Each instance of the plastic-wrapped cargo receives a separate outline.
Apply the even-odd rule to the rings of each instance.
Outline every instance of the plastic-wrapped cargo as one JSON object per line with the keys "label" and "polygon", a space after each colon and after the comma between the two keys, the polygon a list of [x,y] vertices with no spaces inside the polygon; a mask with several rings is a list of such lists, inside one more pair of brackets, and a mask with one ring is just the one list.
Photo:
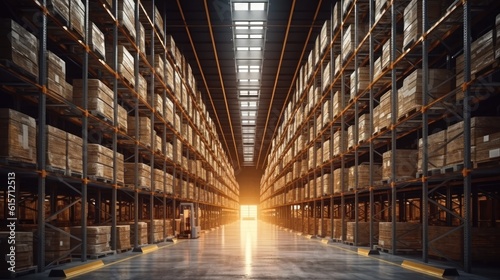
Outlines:
{"label": "plastic-wrapped cargo", "polygon": [[[423,32],[422,27],[422,0],[413,0],[408,4],[404,10],[404,33],[403,48],[405,49],[411,46],[415,42],[419,39]],[[428,1],[427,6],[427,13],[428,23],[430,27],[440,18],[441,14],[442,5],[445,1]]]}
{"label": "plastic-wrapped cargo", "polygon": [[45,136],[47,148],[46,155],[46,163],[48,169],[66,170],[67,158],[66,141],[67,137],[66,132],[62,130],[52,126],[46,125],[45,129],[47,134]]}
{"label": "plastic-wrapped cargo", "polygon": [[[150,118],[146,117],[139,117],[139,138],[135,140],[139,141],[142,144],[148,147],[152,146],[151,145],[151,122]],[[133,116],[128,116],[127,121],[127,133],[130,137],[135,138],[136,134],[136,121],[135,123],[136,118]]]}
{"label": "plastic-wrapped cargo", "polygon": [[[403,86],[398,91],[398,119],[403,116],[416,110],[420,110],[423,104],[422,99],[423,94],[422,79],[423,69],[417,69],[406,77],[403,82]],[[428,85],[429,93],[428,91],[429,103],[449,93],[454,87],[452,74],[449,70],[443,69],[428,69],[429,76]],[[440,106],[437,103],[435,107]]]}
{"label": "plastic-wrapped cargo", "polygon": [[0,28],[5,31],[0,36],[0,60],[7,60],[34,78],[38,79],[39,72],[38,61],[38,39],[16,22],[10,19],[2,19],[0,22]]}
{"label": "plastic-wrapped cargo", "polygon": [[[114,119],[114,112],[113,91],[104,84],[104,83],[97,79],[88,79],[88,94],[87,92],[88,107],[87,109],[94,115],[98,117],[102,118],[112,123]],[[83,102],[83,80],[79,79],[73,79],[73,103],[78,106],[82,106]]]}
{"label": "plastic-wrapped cargo", "polygon": [[[334,189],[334,193],[340,193],[344,191],[347,191],[348,184],[349,170],[348,168],[339,168],[334,170],[333,175]],[[341,178],[342,174],[343,172],[343,178]]]}
{"label": "plastic-wrapped cargo", "polygon": [[388,151],[382,154],[383,159],[382,172],[382,180],[386,180],[393,179],[397,181],[403,180],[411,178],[415,178],[416,173],[417,169],[417,158],[418,151],[410,149],[396,149],[396,160],[395,164],[396,166],[396,171],[395,178],[391,178],[391,161],[392,151]]}
{"label": "plastic-wrapped cargo", "polygon": [[37,146],[36,139],[36,124],[35,119],[29,116],[11,109],[2,108],[0,111],[0,127],[3,132],[0,137],[0,157],[9,159],[10,160],[32,163],[36,163],[36,150]]}
{"label": "plastic-wrapped cargo", "polygon": [[[358,165],[357,170],[358,185],[357,189],[366,189],[370,186],[369,182],[370,176],[370,167],[369,163],[363,163]],[[382,179],[382,168],[381,164],[374,163],[372,172],[374,186]],[[348,186],[349,190],[355,189],[355,179],[356,177],[355,166],[349,167],[349,173]]]}
{"label": "plastic-wrapped cargo", "polygon": [[[485,144],[491,148],[491,158],[494,158],[495,153],[495,142],[495,137],[500,131],[500,117],[473,117],[471,120],[471,144],[472,160],[475,162],[480,161],[484,161],[490,157],[489,152],[487,157],[483,152],[477,156],[478,148],[482,149],[488,147],[482,147],[479,143]],[[449,141],[446,142],[446,164],[455,164],[463,162],[464,158],[464,145],[463,122],[462,121],[448,127],[447,132]],[[496,148],[500,148],[499,144]]]}
{"label": "plastic-wrapped cargo", "polygon": [[84,30],[84,24],[85,8],[84,3],[80,0],[69,0],[69,8],[70,14],[69,18],[70,22],[70,28],[77,32],[83,39],[85,37]]}
{"label": "plastic-wrapped cargo", "polygon": [[[138,163],[138,174],[135,173],[135,163],[126,162],[124,163],[125,175],[125,184],[127,188],[136,188],[140,189],[151,190],[151,168],[149,165],[142,163]],[[135,179],[136,175],[138,178],[138,184],[139,185],[135,186]]]}
{"label": "plastic-wrapped cargo", "polygon": [[134,11],[135,9],[135,4],[134,0],[125,0],[121,1],[117,1],[118,5],[118,18],[120,25],[121,25],[126,29],[128,33],[134,40],[135,42],[136,35],[136,31],[134,23],[135,23]]}
{"label": "plastic-wrapped cargo", "polygon": [[106,57],[105,39],[103,32],[99,29],[95,23],[90,22],[91,27],[89,30],[89,45],[92,50],[98,54],[101,58],[105,60]]}
{"label": "plastic-wrapped cargo", "polygon": [[83,170],[83,163],[82,146],[83,142],[82,138],[77,136],[70,133],[66,133],[66,150],[67,154],[66,165],[66,169],[69,174],[82,174]]}
{"label": "plastic-wrapped cargo", "polygon": [[[87,249],[87,254],[92,255],[100,254],[109,252],[111,250],[110,246],[111,234],[111,226],[87,226]],[[71,234],[79,238],[82,238],[82,230],[81,226],[75,226],[70,229]],[[74,248],[81,242],[71,237],[71,247]],[[73,252],[77,254],[82,252],[81,246],[78,246]]]}
{"label": "plastic-wrapped cargo", "polygon": [[[88,163],[87,161],[88,174],[92,179],[110,181],[113,179],[113,162],[114,154],[112,150],[98,144],[88,144],[87,148],[88,150]],[[123,184],[124,182],[124,170],[123,155],[120,153],[116,153],[117,164],[116,168],[117,174],[116,182]]]}

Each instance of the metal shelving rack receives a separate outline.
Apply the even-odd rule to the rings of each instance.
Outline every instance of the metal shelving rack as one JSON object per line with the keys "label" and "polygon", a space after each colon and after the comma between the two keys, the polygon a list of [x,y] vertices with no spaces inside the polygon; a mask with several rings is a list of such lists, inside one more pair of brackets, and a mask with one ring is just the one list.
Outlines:
{"label": "metal shelving rack", "polygon": [[[34,80],[0,62],[0,70],[16,81],[13,91],[6,90],[17,107],[36,106],[38,114],[37,165],[1,163],[0,168],[2,173],[14,170],[24,176],[20,185],[23,195],[37,200],[38,209],[48,199],[51,205],[49,218],[44,211],[37,211],[37,240],[45,240],[46,227],[69,235],[49,222],[63,211],[70,210],[70,223],[76,222],[72,218],[81,219],[81,261],[87,261],[87,206],[87,202],[95,202],[96,223],[111,223],[111,249],[116,249],[117,226],[118,220],[135,222],[130,230],[138,231],[138,220],[145,218],[152,222],[154,218],[171,219],[177,218],[176,205],[180,202],[194,202],[203,214],[200,224],[205,228],[212,228],[234,221],[237,217],[239,190],[228,160],[220,145],[213,123],[202,109],[200,93],[192,89],[181,73],[181,69],[173,54],[168,49],[156,26],[154,13],[155,1],[136,1],[134,11],[135,41],[118,20],[118,0],[93,2],[84,0],[85,11],[83,36],[76,33],[69,22],[64,21],[45,1],[25,1],[21,4],[10,1],[6,2],[9,12],[21,11],[40,16],[37,36],[39,40],[39,81]],[[152,171],[151,190],[141,190],[136,174],[134,189],[128,189],[117,181],[117,168],[113,168],[113,179],[108,183],[89,178],[87,168],[87,145],[97,130],[101,141],[106,141],[113,151],[113,164],[117,167],[117,154],[124,151],[135,164],[135,171],[138,175],[138,163],[146,161],[150,163]],[[53,173],[46,168],[47,143],[45,138],[47,118],[81,131],[82,139],[83,172],[81,178]],[[83,84],[83,104],[75,104],[57,97],[47,89],[47,56],[48,46],[73,67],[80,68]],[[113,89],[114,121],[110,123],[91,114],[88,109],[88,81],[90,77],[102,79]],[[149,116],[151,127],[151,146],[147,147],[135,140],[139,138],[138,128],[134,138],[118,129],[118,105],[125,105],[135,117],[135,126],[139,127],[139,116]],[[100,29],[110,31],[105,43],[112,46],[113,65],[106,64],[89,46],[90,19],[95,19]],[[118,47],[124,44],[134,57],[134,87],[113,69],[118,69]],[[155,54],[160,54],[164,61],[173,64],[174,74],[181,76],[180,83],[167,84],[155,70]],[[170,123],[154,109],[156,102],[155,97],[158,92],[162,95],[164,112],[167,98],[174,104],[174,122]],[[167,173],[173,175],[173,194],[167,193],[166,186],[155,186],[154,167],[162,168],[165,183]],[[173,152],[173,158],[167,157],[166,144],[162,145],[160,153],[155,150],[155,130],[159,131],[163,141],[171,141],[174,151],[181,150],[182,159]],[[139,75],[145,68],[148,73],[150,104],[139,96]],[[43,271],[61,259],[45,264],[45,242],[37,242],[38,271]],[[205,178],[186,169],[183,158],[202,161]],[[191,139],[184,138],[183,123],[189,125],[206,152],[197,149]],[[149,56],[140,50],[140,23],[145,27]],[[185,180],[185,188],[191,188],[194,195],[188,198],[176,193],[176,184],[181,191]],[[61,194],[71,202],[60,209],[55,210],[56,201]],[[187,90],[186,100],[181,100],[179,89],[182,84]],[[134,249],[139,247],[137,233],[132,241]],[[80,217],[76,217],[75,206],[80,203]],[[198,123],[191,117],[193,112],[198,115]],[[22,94],[27,87],[33,94]],[[164,25],[163,34],[168,34],[168,27]],[[18,105],[26,99],[30,105]],[[153,226],[148,232],[153,240]],[[177,124],[175,116],[182,122]],[[15,19],[17,14],[9,14]],[[163,75],[167,76],[166,66]],[[21,9],[19,5],[28,5]]]}
{"label": "metal shelving rack", "polygon": [[[340,238],[334,237],[334,218],[339,219],[343,226],[348,219],[354,222],[354,245],[358,245],[360,219],[369,223],[369,248],[374,249],[377,238],[374,227],[375,222],[382,221],[391,222],[391,236],[390,253],[396,254],[398,250],[397,222],[405,221],[409,217],[415,217],[422,226],[422,260],[429,263],[429,252],[434,242],[463,229],[463,253],[460,265],[467,273],[472,269],[472,225],[477,226],[478,218],[479,196],[496,196],[496,191],[490,188],[480,189],[486,184],[496,185],[500,182],[498,165],[484,168],[473,168],[471,157],[471,104],[454,102],[455,94],[463,91],[465,100],[471,100],[471,89],[484,88],[493,86],[481,81],[483,77],[498,77],[498,62],[488,71],[471,77],[471,38],[477,35],[472,31],[473,23],[483,18],[494,18],[500,11],[499,5],[489,1],[450,1],[438,20],[431,23],[428,16],[429,0],[421,0],[422,12],[419,17],[423,35],[411,43],[403,50],[397,45],[397,37],[402,36],[403,10],[411,1],[389,1],[347,0],[336,3],[341,11],[333,9],[333,17],[340,16],[340,22],[335,27],[334,18],[330,19],[330,42],[326,52],[320,55],[319,64],[314,65],[309,79],[298,78],[296,85],[296,97],[291,103],[292,113],[282,123],[268,159],[268,166],[261,183],[261,217],[269,222],[307,234],[326,236],[340,242],[346,242],[346,227],[341,226]],[[421,108],[399,117],[392,113],[390,128],[374,132],[374,109],[383,93],[391,91],[391,112],[398,112],[398,86],[414,69],[421,68],[423,93],[430,92],[429,77],[430,67],[450,69],[450,62],[463,51],[465,64],[463,86],[431,101],[427,93],[423,95]],[[464,124],[464,156],[463,169],[434,175],[428,168],[430,127],[447,126],[448,117],[457,115],[453,110],[458,106],[463,106],[462,112]],[[347,125],[354,125],[354,147],[350,149],[340,142],[341,155],[317,163],[315,154],[309,154],[317,164],[311,169],[294,175],[290,182],[282,179],[298,163],[305,159],[311,146],[330,140],[330,154],[333,150],[334,132],[347,133]],[[324,113],[322,107],[324,99],[333,102],[333,92],[338,91],[343,98],[349,87],[349,75],[362,66],[369,67],[369,85],[365,88],[358,88],[358,75],[354,81],[356,96],[349,101],[341,99],[341,114],[332,117],[324,130],[316,131],[316,116]],[[396,180],[396,150],[402,146],[409,146],[407,138],[422,138],[422,172],[413,179]],[[333,171],[338,168],[344,169],[354,165],[355,175],[359,172],[358,165],[362,160],[369,163],[369,186],[363,188],[359,183],[357,174],[352,191],[344,183],[344,172],[340,172],[341,192],[333,193]],[[302,108],[307,106],[309,89],[317,79],[322,79],[323,66],[330,61],[330,86],[321,93],[320,100],[308,115]],[[382,186],[377,185],[373,176],[374,164],[380,160],[381,153],[391,149],[391,180],[385,181]],[[318,193],[314,189],[314,198],[307,195],[291,200],[281,198],[305,188],[302,194],[311,193],[309,188],[317,186],[309,181],[330,172],[329,193]],[[335,59],[344,55],[341,42],[347,28],[351,23],[355,33],[365,31],[361,27],[366,23],[368,31],[360,36],[354,35],[355,50],[345,61]],[[390,65],[382,70],[379,76],[375,77],[375,59],[386,41],[390,42]],[[449,231],[432,238],[429,229],[431,219],[443,214]],[[370,114],[369,137],[368,141],[358,143],[359,115]],[[292,152],[291,160],[287,155],[293,148],[302,134],[308,134],[313,128],[315,137]],[[328,210],[326,215],[331,224],[329,236],[325,234],[325,205]],[[311,230],[310,218],[321,219],[321,233],[315,220]],[[445,251],[440,257],[450,260]],[[298,125],[293,123],[298,119],[303,121]],[[472,4],[476,15],[471,16]],[[303,118],[297,118],[303,111]],[[451,41],[455,46],[446,45]],[[335,65],[338,60],[342,65]],[[442,108],[436,109],[438,103]]]}

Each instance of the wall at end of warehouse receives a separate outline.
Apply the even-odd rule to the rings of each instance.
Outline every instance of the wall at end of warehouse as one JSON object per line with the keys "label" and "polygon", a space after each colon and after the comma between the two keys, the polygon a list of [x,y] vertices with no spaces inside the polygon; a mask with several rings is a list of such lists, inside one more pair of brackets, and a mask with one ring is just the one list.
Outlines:
{"label": "wall at end of warehouse", "polygon": [[257,169],[254,167],[242,167],[241,169],[235,172],[236,178],[240,188],[240,204],[259,204],[260,188],[260,184],[261,178],[263,174],[262,170]]}

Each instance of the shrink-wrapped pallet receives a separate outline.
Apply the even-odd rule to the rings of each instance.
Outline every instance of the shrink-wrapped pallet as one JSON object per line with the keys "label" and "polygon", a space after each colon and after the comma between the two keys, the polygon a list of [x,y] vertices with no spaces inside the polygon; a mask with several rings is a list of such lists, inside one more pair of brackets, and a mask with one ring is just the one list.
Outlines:
{"label": "shrink-wrapped pallet", "polygon": [[69,0],[70,19],[70,27],[75,31],[83,38],[85,35],[84,33],[85,7],[84,3],[80,0]]}
{"label": "shrink-wrapped pallet", "polygon": [[[140,189],[151,190],[151,168],[149,165],[142,163],[137,163],[138,172],[136,174],[135,167],[135,163],[124,162],[125,176],[125,185],[129,188],[135,188]],[[136,175],[137,177],[137,187],[135,183]]]}
{"label": "shrink-wrapped pallet", "polygon": [[69,21],[70,11],[70,0],[47,0],[46,6],[49,11],[53,14],[59,16],[67,22]]}
{"label": "shrink-wrapped pallet", "polygon": [[[117,238],[116,239],[116,250],[126,250],[131,249],[131,243],[130,234],[131,236],[130,229],[131,225],[117,225],[116,228],[117,233],[116,234]],[[113,242],[112,237],[111,239],[112,244]]]}
{"label": "shrink-wrapped pallet", "polygon": [[334,133],[333,142],[333,150],[332,157],[335,157],[347,151],[348,143],[348,136],[347,138],[348,133],[347,131],[343,131],[339,130]]}
{"label": "shrink-wrapped pallet", "polygon": [[105,38],[103,32],[99,29],[95,23],[91,22],[90,21],[91,28],[89,28],[89,47],[95,52],[103,59],[105,60],[106,53],[105,42]]}
{"label": "shrink-wrapped pallet", "polygon": [[73,89],[72,85],[68,84],[65,79],[66,75],[66,66],[65,61],[60,58],[52,52],[48,51],[47,54],[47,68],[48,66],[47,86],[50,91],[54,93],[58,96],[68,101],[73,101]]}
{"label": "shrink-wrapped pallet", "polygon": [[[151,122],[150,118],[146,117],[139,117],[139,121],[138,119],[139,124],[138,128],[139,132],[138,131],[139,136],[136,140],[140,142],[142,144],[148,147],[152,146],[151,145]],[[127,121],[127,133],[130,137],[135,138],[136,136],[136,118],[133,116],[128,116]]]}
{"label": "shrink-wrapped pallet", "polygon": [[39,74],[38,61],[38,39],[15,21],[10,19],[2,19],[0,22],[1,29],[5,31],[0,36],[0,60],[6,60],[13,64],[30,76],[37,78]]}
{"label": "shrink-wrapped pallet", "polygon": [[[369,29],[368,29],[367,25],[363,24],[358,24],[357,31],[354,24],[350,24],[344,31],[344,34],[342,40],[342,61],[344,62],[353,54],[355,50],[361,42]],[[368,45],[366,41],[360,51],[367,50]],[[357,34],[357,39],[355,36]]]}
{"label": "shrink-wrapped pallet", "polygon": [[158,169],[154,169],[155,176],[154,185],[155,191],[159,192],[163,192],[164,190],[165,181],[164,180],[164,174],[163,170]]}
{"label": "shrink-wrapped pallet", "polygon": [[481,164],[486,162],[499,161],[500,159],[500,132],[497,132],[482,136],[476,138],[475,143],[476,141],[475,153],[473,153],[472,159],[476,167]]}
{"label": "shrink-wrapped pallet", "polygon": [[391,159],[392,155],[392,151],[388,151],[382,154],[383,159],[382,172],[382,180],[387,180],[392,179],[396,181],[404,180],[410,178],[415,178],[416,173],[417,169],[417,155],[418,151],[409,149],[396,149],[396,158],[395,162],[396,170],[395,178],[391,178],[392,163]]}
{"label": "shrink-wrapped pallet", "polygon": [[164,240],[164,221],[161,219],[153,219],[152,223],[151,220],[147,220],[143,221],[147,224],[147,229],[153,229],[153,237],[150,236],[149,231],[148,234],[148,243],[151,244],[160,242]]}
{"label": "shrink-wrapped pallet", "polygon": [[116,168],[117,174],[116,182],[123,184],[124,180],[124,172],[123,155],[119,153],[116,153],[116,158],[117,164],[115,167],[113,164],[114,152],[110,149],[105,147],[98,144],[88,144],[87,148],[88,152],[88,160],[87,164],[89,177],[99,180],[111,181],[113,178],[113,168]]}
{"label": "shrink-wrapped pallet", "polygon": [[375,131],[383,131],[389,128],[392,122],[392,115],[393,113],[391,109],[392,100],[391,97],[391,91],[387,92],[381,96],[380,101],[378,108],[379,108],[378,113],[378,128],[379,129],[375,128]]}
{"label": "shrink-wrapped pallet", "polygon": [[370,83],[369,68],[370,67],[357,67],[352,73],[350,77],[350,100],[353,100],[356,96],[362,92],[366,92],[366,90]]}
{"label": "shrink-wrapped pallet", "polygon": [[127,132],[128,125],[127,121],[128,119],[128,115],[127,110],[123,107],[119,105],[118,106],[118,118],[117,122],[118,126],[118,129],[124,132]]}
{"label": "shrink-wrapped pallet", "polygon": [[[349,190],[355,189],[355,180],[357,175],[358,181],[358,185],[357,189],[367,189],[370,185],[370,167],[369,163],[362,163],[357,166],[357,174],[356,173],[356,166],[349,167],[349,173],[348,186]],[[382,179],[381,168],[381,164],[373,164],[373,168],[372,172],[374,185]]]}
{"label": "shrink-wrapped pallet", "polygon": [[66,165],[66,169],[69,174],[74,174],[81,175],[83,171],[83,162],[82,145],[83,143],[82,138],[77,136],[70,133],[66,133],[66,144],[65,146],[67,154]]}
{"label": "shrink-wrapped pallet", "polygon": [[[481,143],[490,142],[490,146],[495,142],[493,137],[489,140],[489,136],[485,139],[480,139],[488,134],[494,136],[494,134],[500,132],[500,117],[473,117],[471,120],[471,143],[472,161],[478,161],[477,152],[478,138]],[[447,131],[449,140],[446,145],[447,164],[453,164],[462,163],[464,159],[464,146],[463,121],[448,127]],[[479,161],[484,161],[486,158],[484,154],[480,156]],[[494,156],[494,145],[491,150]]]}
{"label": "shrink-wrapped pallet", "polygon": [[[114,119],[114,112],[113,91],[107,87],[104,83],[97,79],[88,79],[88,86],[87,99],[88,109],[93,115],[112,123]],[[78,106],[83,106],[83,80],[79,79],[73,79],[73,102]]]}
{"label": "shrink-wrapped pallet", "polygon": [[152,99],[153,99],[151,94],[148,94],[148,101],[149,105],[153,107],[157,113],[158,112],[163,118],[164,114],[163,105],[163,100],[162,96],[158,94],[154,94],[154,103]]}
{"label": "shrink-wrapped pallet", "polygon": [[[359,239],[355,240],[355,222],[347,222],[347,223],[346,241],[354,243],[356,241],[357,241],[356,247],[357,246],[366,246],[370,244],[370,227],[369,222],[358,222],[358,231],[357,238]],[[375,222],[373,224],[373,235],[374,237],[378,236],[379,228],[379,223]],[[375,241],[377,240],[371,239]]]}
{"label": "shrink-wrapped pallet", "polygon": [[324,23],[320,32],[320,48],[319,48],[321,56],[323,54],[324,54],[328,47],[331,39],[331,22],[330,20],[326,20]]}
{"label": "shrink-wrapped pallet", "polygon": [[[400,118],[411,112],[418,110],[422,107],[423,91],[422,81],[423,69],[417,69],[404,79],[402,87],[398,91],[398,117]],[[444,69],[428,69],[429,74],[428,75],[428,101],[429,103],[449,93],[453,88],[453,81],[451,71]],[[438,103],[433,107],[439,107]]]}
{"label": "shrink-wrapped pallet", "polygon": [[2,108],[0,111],[0,127],[3,132],[0,137],[0,157],[9,159],[10,160],[32,163],[36,163],[36,150],[37,146],[36,137],[36,123],[34,119],[24,114],[11,109]]}
{"label": "shrink-wrapped pallet", "polygon": [[47,148],[46,155],[46,163],[48,169],[61,170],[65,170],[66,166],[67,152],[66,147],[66,143],[67,135],[65,131],[49,125],[45,127],[46,132],[45,136]]}
{"label": "shrink-wrapped pallet", "polygon": [[[391,41],[389,38],[384,44],[382,48],[381,65],[382,70],[383,70],[390,66],[391,61],[392,45]],[[396,35],[395,46],[395,51],[396,55],[395,59],[400,55],[402,47],[403,41],[403,37],[398,35]],[[405,62],[401,61],[395,66],[398,68]]]}
{"label": "shrink-wrapped pallet", "polygon": [[[163,60],[162,55],[158,54],[155,54],[155,56],[148,55],[148,61],[152,62],[154,57],[154,70],[156,74],[160,77],[163,82],[164,78],[164,75],[165,63]],[[148,68],[146,70],[148,74],[150,71],[150,69]]]}
{"label": "shrink-wrapped pallet", "polygon": [[[117,73],[121,75],[132,87],[135,85],[134,64],[134,58],[126,48],[126,47],[122,45],[118,45],[116,50],[118,55],[117,64],[118,64]],[[106,52],[107,61],[109,65],[114,65],[114,50],[108,43],[107,47]]]}
{"label": "shrink-wrapped pallet", "polygon": [[[86,230],[87,238],[87,245],[86,250],[87,255],[96,255],[109,252],[111,249],[109,244],[111,237],[111,226],[87,226],[87,232]],[[75,226],[70,229],[71,234],[81,239],[82,237],[82,226]],[[71,246],[72,248],[80,244],[81,242],[71,237]],[[78,246],[72,253],[78,254],[82,252],[81,246]]]}
{"label": "shrink-wrapped pallet", "polygon": [[[396,251],[401,249],[406,250],[410,249],[417,250],[422,249],[422,235],[421,224],[417,223],[403,222],[396,222]],[[392,245],[392,222],[379,222],[379,240],[378,245],[382,248],[388,250],[393,250]]]}
{"label": "shrink-wrapped pallet", "polygon": [[124,27],[130,36],[135,40],[136,35],[134,10],[135,10],[135,4],[134,0],[124,0],[122,1],[117,1],[118,7],[118,16],[119,24]]}
{"label": "shrink-wrapped pallet", "polygon": [[[344,106],[346,106],[348,103],[349,95],[346,94],[342,95],[340,91],[338,91],[334,93],[332,107],[333,105],[333,114],[332,112],[333,118],[340,116],[340,115],[344,109],[343,105]],[[343,96],[343,101],[342,99]]]}
{"label": "shrink-wrapped pallet", "polygon": [[[495,50],[500,44],[500,42],[495,40],[494,31],[490,30],[484,34],[471,43],[470,48],[471,49],[470,56],[470,69],[472,78],[474,78],[476,74],[484,69],[486,69],[496,62]],[[455,84],[458,88],[464,81],[464,72],[465,66],[464,55],[463,53],[456,57],[456,82]],[[458,100],[462,100],[464,96],[462,91],[458,91],[456,98]]]}
{"label": "shrink-wrapped pallet", "polygon": [[[347,168],[337,168],[339,169],[335,169],[333,173],[334,193],[341,193],[347,191],[348,189],[349,169]],[[343,178],[341,178],[342,176],[343,174]]]}
{"label": "shrink-wrapped pallet", "polygon": [[[403,45],[404,49],[409,47],[421,37],[423,32],[422,15],[422,0],[413,0],[405,7],[404,12],[404,36]],[[431,26],[440,18],[441,14],[441,9],[442,1],[427,1],[427,10],[426,14],[428,21],[429,26]]]}
{"label": "shrink-wrapped pallet", "polygon": [[9,268],[13,266],[7,266],[8,264],[7,260],[11,259],[8,255],[11,250],[6,249],[14,245],[11,240],[15,240],[15,262],[15,270],[19,272],[25,269],[33,267],[33,232],[15,231],[15,239],[11,239],[11,232],[7,231],[0,231],[0,244],[2,244],[6,250],[4,251],[2,253],[4,257],[3,263],[0,268],[5,269],[3,272],[2,270],[0,275],[4,276],[5,271]]}
{"label": "shrink-wrapped pallet", "polygon": [[133,247],[134,246],[136,235],[138,239],[138,245],[143,245],[148,244],[148,226],[146,222],[138,221],[140,222],[137,222],[138,227],[138,231],[136,233],[135,228],[135,223],[133,222],[120,222],[117,224],[122,225],[129,225],[130,229],[129,234],[130,232],[130,238],[129,236],[130,243]]}
{"label": "shrink-wrapped pallet", "polygon": [[367,141],[370,137],[371,136],[370,129],[371,120],[370,119],[370,114],[364,114],[359,117],[358,124],[358,143],[361,143]]}
{"label": "shrink-wrapped pallet", "polygon": [[[455,157],[455,155],[453,155],[448,151],[447,144],[447,139],[451,139],[447,134],[447,130],[442,130],[428,135],[428,150],[427,154],[428,166],[427,165],[428,170],[439,169],[445,166],[450,158]],[[419,138],[419,146],[418,161],[417,165],[418,171],[422,171],[423,151],[423,140]]]}

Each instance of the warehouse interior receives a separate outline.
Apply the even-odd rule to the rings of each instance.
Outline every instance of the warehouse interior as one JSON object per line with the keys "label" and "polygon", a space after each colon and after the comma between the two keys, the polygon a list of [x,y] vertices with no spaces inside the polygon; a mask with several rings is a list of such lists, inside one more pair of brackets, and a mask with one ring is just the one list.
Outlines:
{"label": "warehouse interior", "polygon": [[0,128],[0,173],[5,181],[0,193],[0,252],[6,259],[0,263],[0,277],[31,279],[50,277],[110,277],[118,272],[123,278],[233,279],[262,278],[266,279],[397,278],[456,277],[466,279],[489,279],[500,273],[500,200],[500,2],[492,0],[308,0],[173,0],[7,0],[0,3]]}

